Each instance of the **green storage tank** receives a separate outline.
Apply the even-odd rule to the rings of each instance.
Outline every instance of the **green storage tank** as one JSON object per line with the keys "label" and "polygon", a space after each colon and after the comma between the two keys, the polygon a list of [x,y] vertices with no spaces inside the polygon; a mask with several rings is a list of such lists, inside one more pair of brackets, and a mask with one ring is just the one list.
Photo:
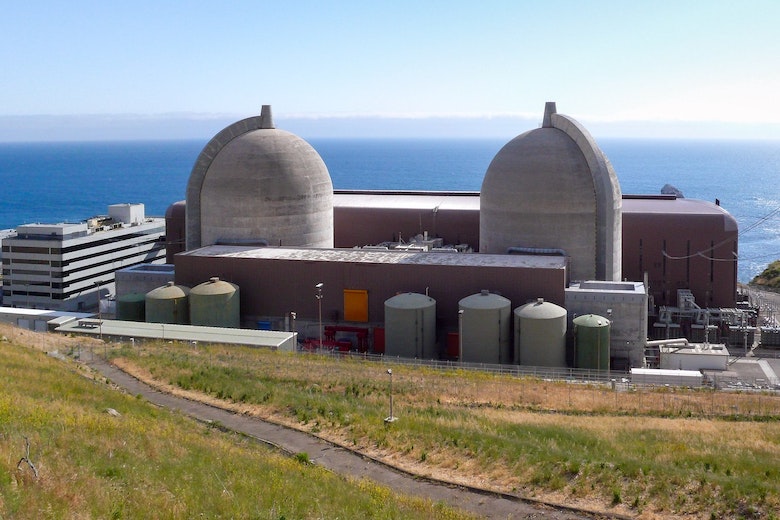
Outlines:
{"label": "green storage tank", "polygon": [[610,364],[610,323],[608,319],[594,314],[586,314],[573,319],[574,331],[574,350],[575,368],[598,370],[609,370]]}
{"label": "green storage tank", "polygon": [[216,276],[207,281],[193,288],[189,293],[190,321],[191,325],[236,328],[240,328],[240,295],[238,286],[229,282],[223,281]]}
{"label": "green storage tank", "polygon": [[116,320],[128,321],[145,322],[145,299],[146,295],[143,293],[131,293],[118,297],[116,303]]}
{"label": "green storage tank", "polygon": [[184,286],[175,285],[174,282],[168,282],[165,286],[159,287],[147,293],[145,297],[145,312],[146,322],[151,323],[188,324],[189,320],[189,309],[188,302],[189,288]]}

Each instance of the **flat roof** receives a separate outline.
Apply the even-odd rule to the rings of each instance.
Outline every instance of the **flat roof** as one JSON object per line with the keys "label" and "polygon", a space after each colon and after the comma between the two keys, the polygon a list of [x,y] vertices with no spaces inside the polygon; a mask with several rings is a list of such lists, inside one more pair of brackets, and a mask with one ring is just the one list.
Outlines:
{"label": "flat roof", "polygon": [[138,265],[120,269],[116,272],[143,272],[147,273],[150,272],[168,274],[175,272],[175,268],[174,264],[140,264]]}
{"label": "flat roof", "polygon": [[[480,211],[479,192],[449,192],[403,191],[337,190],[334,193],[334,207],[345,208],[410,209],[435,210],[469,210]],[[624,194],[622,200],[623,213],[676,213],[710,215],[730,215],[725,209],[715,203],[698,199],[680,198],[670,195],[660,195]]]}
{"label": "flat roof", "polygon": [[230,258],[249,258],[273,260],[337,262],[342,263],[387,264],[449,266],[564,269],[566,265],[566,258],[555,255],[507,255],[472,253],[432,252],[416,252],[368,249],[334,249],[261,247],[213,245],[178,254],[177,256],[188,256]]}
{"label": "flat roof", "polygon": [[590,281],[572,282],[566,290],[590,293],[610,293],[614,292],[625,293],[632,293],[645,295],[644,282],[614,281]]}
{"label": "flat roof", "polygon": [[249,329],[245,329],[168,324],[87,318],[85,319],[75,319],[57,327],[55,331],[64,333],[85,334],[93,336],[103,335],[107,336],[182,341],[193,341],[220,344],[236,344],[259,347],[277,348],[294,347],[297,333]]}
{"label": "flat roof", "polygon": [[52,319],[60,317],[86,318],[94,316],[96,313],[85,313],[64,311],[45,309],[17,308],[15,307],[0,307],[0,314],[11,316],[23,316],[27,317]]}
{"label": "flat roof", "polygon": [[666,196],[638,195],[625,195],[622,201],[623,213],[677,213],[705,215],[730,215],[725,209],[715,203],[698,199],[678,198]]}
{"label": "flat roof", "polygon": [[479,211],[479,192],[440,192],[418,191],[342,191],[336,190],[334,194],[333,207],[349,208],[400,209],[442,210],[446,211],[457,210],[472,210]]}

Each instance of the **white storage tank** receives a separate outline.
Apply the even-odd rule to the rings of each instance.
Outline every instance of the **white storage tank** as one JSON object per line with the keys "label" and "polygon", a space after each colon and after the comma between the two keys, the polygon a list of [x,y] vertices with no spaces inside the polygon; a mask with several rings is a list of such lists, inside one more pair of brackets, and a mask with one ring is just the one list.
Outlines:
{"label": "white storage tank", "polygon": [[221,280],[216,276],[207,281],[191,289],[189,296],[190,300],[190,321],[191,325],[236,328],[240,328],[240,293],[237,285]]}
{"label": "white storage tank", "polygon": [[504,297],[484,290],[479,293],[464,298],[459,301],[459,320],[460,346],[462,350],[462,361],[466,362],[500,364],[506,364],[511,363],[511,338],[510,333],[511,321],[510,317],[511,301]]}
{"label": "white storage tank", "polygon": [[385,311],[385,354],[389,356],[430,359],[439,357],[436,347],[436,301],[427,295],[416,293],[402,293],[386,300],[384,305]]}
{"label": "white storage tank", "polygon": [[514,320],[515,334],[514,341],[515,363],[529,366],[566,367],[567,310],[550,302],[545,302],[543,298],[539,298],[535,301],[528,303],[514,310]]}

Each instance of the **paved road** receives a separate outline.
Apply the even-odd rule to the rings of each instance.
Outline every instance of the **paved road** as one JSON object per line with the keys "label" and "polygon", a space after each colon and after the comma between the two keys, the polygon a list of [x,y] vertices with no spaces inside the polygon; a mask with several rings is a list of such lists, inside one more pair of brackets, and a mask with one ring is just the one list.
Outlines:
{"label": "paved road", "polygon": [[402,494],[427,498],[492,519],[535,519],[576,520],[593,519],[593,515],[548,507],[542,504],[530,503],[515,497],[505,496],[427,480],[396,470],[378,462],[299,431],[290,429],[252,417],[237,414],[202,403],[160,392],[134,378],[98,357],[94,357],[86,363],[132,395],[141,395],[154,404],[180,412],[202,421],[215,421],[234,431],[240,432],[293,454],[305,452],[313,463],[342,475],[369,479],[386,486]]}

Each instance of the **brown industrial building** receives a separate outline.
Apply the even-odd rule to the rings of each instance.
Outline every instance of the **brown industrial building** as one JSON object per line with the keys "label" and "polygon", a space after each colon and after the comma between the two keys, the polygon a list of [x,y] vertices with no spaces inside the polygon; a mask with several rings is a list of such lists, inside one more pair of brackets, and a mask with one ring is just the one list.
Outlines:
{"label": "brown industrial building", "polygon": [[[347,330],[383,330],[386,300],[399,293],[421,293],[435,299],[439,352],[444,355],[448,339],[458,329],[460,299],[484,290],[504,296],[516,307],[540,298],[564,308],[569,284],[589,280],[644,282],[650,315],[658,305],[675,305],[678,289],[689,289],[702,307],[734,307],[736,299],[736,261],[738,234],[736,221],[717,204],[671,196],[622,195],[615,172],[592,138],[576,121],[556,113],[554,104],[547,104],[542,127],[520,135],[499,152],[487,172],[481,192],[331,191],[328,174],[306,142],[274,127],[267,107],[261,116],[235,123],[215,136],[198,158],[187,191],[187,202],[173,204],[167,213],[169,252],[175,266],[175,283],[191,287],[215,276],[240,286],[242,326],[296,329],[303,337],[318,337],[321,323]],[[218,213],[220,203],[231,207],[229,218]],[[324,207],[332,207],[332,219],[323,217]]]}

